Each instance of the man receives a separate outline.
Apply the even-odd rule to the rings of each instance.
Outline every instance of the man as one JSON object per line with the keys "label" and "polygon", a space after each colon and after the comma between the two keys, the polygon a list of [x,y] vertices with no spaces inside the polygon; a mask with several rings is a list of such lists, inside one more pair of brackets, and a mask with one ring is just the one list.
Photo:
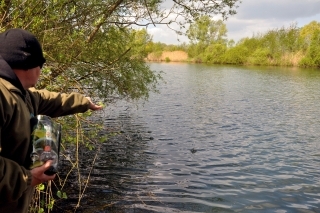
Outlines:
{"label": "man", "polygon": [[30,118],[39,114],[55,117],[76,113],[84,112],[88,110],[98,110],[103,107],[93,104],[89,99],[78,93],[64,94],[51,92],[44,90],[36,90],[33,88],[37,83],[42,67],[45,62],[41,46],[35,36],[29,32],[21,29],[12,29],[0,34],[0,213],[27,213],[35,185],[54,179],[55,175],[50,176],[43,174],[51,165],[51,161],[48,161],[42,166],[29,170],[30,156],[30,132]]}

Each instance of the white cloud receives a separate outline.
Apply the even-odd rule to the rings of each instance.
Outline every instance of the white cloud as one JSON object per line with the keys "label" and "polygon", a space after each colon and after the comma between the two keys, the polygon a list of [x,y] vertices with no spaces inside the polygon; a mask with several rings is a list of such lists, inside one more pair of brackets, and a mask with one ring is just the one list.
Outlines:
{"label": "white cloud", "polygon": [[162,26],[164,25],[160,26],[156,26],[158,27],[154,28],[155,27],[151,28],[149,27],[147,30],[150,35],[152,35],[154,43],[155,42],[159,42],[169,44],[179,44],[184,42],[188,43],[189,42],[187,37],[177,35],[175,31],[170,29],[166,26]]}
{"label": "white cloud", "polygon": [[[182,36],[177,34],[174,30],[181,30],[179,26],[174,22],[170,24],[170,27],[166,25],[162,25],[160,24],[155,27],[153,25],[149,25],[147,29],[148,33],[152,35],[153,37],[153,41],[156,42],[160,42],[168,44],[179,44],[184,42],[188,43],[189,42],[187,38],[188,37]],[[183,21],[181,16],[178,16],[178,17],[174,14],[169,14],[168,18],[163,21],[165,21],[169,22],[169,20],[175,20],[176,22]],[[167,13],[169,13],[169,10],[166,10]]]}
{"label": "white cloud", "polygon": [[269,19],[286,20],[290,20],[295,19],[298,17],[309,17],[315,15],[319,13],[320,4],[320,0],[244,0],[239,6],[236,17],[243,19]]}
{"label": "white cloud", "polygon": [[[309,23],[314,20],[319,21],[320,19],[320,0],[242,0],[242,2],[237,9],[237,14],[231,17],[225,22],[228,29],[228,39],[233,39],[238,42],[241,38],[250,37],[259,33],[264,33],[270,30],[284,27],[288,27],[293,24],[297,24],[299,28]],[[158,26],[148,28],[148,32],[153,35],[153,41],[169,44],[178,44],[184,42],[189,43],[188,39],[185,37],[176,35],[174,31],[163,25]]]}

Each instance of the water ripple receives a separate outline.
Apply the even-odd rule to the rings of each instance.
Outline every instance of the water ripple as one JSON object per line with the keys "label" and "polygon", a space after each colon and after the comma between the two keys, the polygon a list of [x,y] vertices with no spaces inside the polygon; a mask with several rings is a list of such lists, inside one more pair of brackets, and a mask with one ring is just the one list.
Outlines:
{"label": "water ripple", "polygon": [[105,116],[106,126],[120,126],[124,133],[111,139],[103,144],[102,152],[94,168],[90,185],[88,190],[95,200],[88,208],[88,212],[250,212],[254,213],[265,212],[320,212],[320,145],[317,141],[320,137],[320,91],[318,87],[320,80],[320,74],[310,71],[258,69],[180,64],[152,64],[152,68],[165,70],[166,85],[160,85],[160,94],[152,94],[149,101],[139,108],[132,107],[127,103],[121,102],[115,109],[126,106],[126,112],[111,113]]}

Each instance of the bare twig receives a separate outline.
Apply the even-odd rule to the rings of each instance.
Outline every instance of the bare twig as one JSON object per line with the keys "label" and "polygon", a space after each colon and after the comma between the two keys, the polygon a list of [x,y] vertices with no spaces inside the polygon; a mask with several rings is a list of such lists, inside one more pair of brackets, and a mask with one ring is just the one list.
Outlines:
{"label": "bare twig", "polygon": [[[124,52],[116,59],[108,64],[109,66],[117,62],[118,61],[132,49],[130,48],[129,48]],[[76,81],[80,81],[88,77],[94,73],[94,71],[92,71],[83,76],[77,79]]]}
{"label": "bare twig", "polygon": [[154,26],[156,27],[156,25],[155,25],[150,13],[149,8],[148,10],[148,6],[146,0],[144,0],[145,5],[149,16]]}

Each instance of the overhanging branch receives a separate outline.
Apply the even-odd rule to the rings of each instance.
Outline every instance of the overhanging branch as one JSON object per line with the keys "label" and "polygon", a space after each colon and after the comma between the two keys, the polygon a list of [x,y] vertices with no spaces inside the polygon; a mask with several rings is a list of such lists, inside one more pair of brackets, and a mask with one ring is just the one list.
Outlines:
{"label": "overhanging branch", "polygon": [[94,37],[105,21],[106,20],[111,16],[111,15],[124,0],[118,0],[118,1],[106,10],[103,18],[101,22],[97,24],[97,25],[94,29],[89,36],[87,40],[88,43],[90,43]]}
{"label": "overhanging branch", "polygon": [[[128,49],[124,52],[116,59],[108,64],[109,66],[117,62],[118,61],[132,49],[130,48]],[[80,81],[90,76],[95,72],[93,71],[90,72],[83,76],[77,79],[76,81]]]}

